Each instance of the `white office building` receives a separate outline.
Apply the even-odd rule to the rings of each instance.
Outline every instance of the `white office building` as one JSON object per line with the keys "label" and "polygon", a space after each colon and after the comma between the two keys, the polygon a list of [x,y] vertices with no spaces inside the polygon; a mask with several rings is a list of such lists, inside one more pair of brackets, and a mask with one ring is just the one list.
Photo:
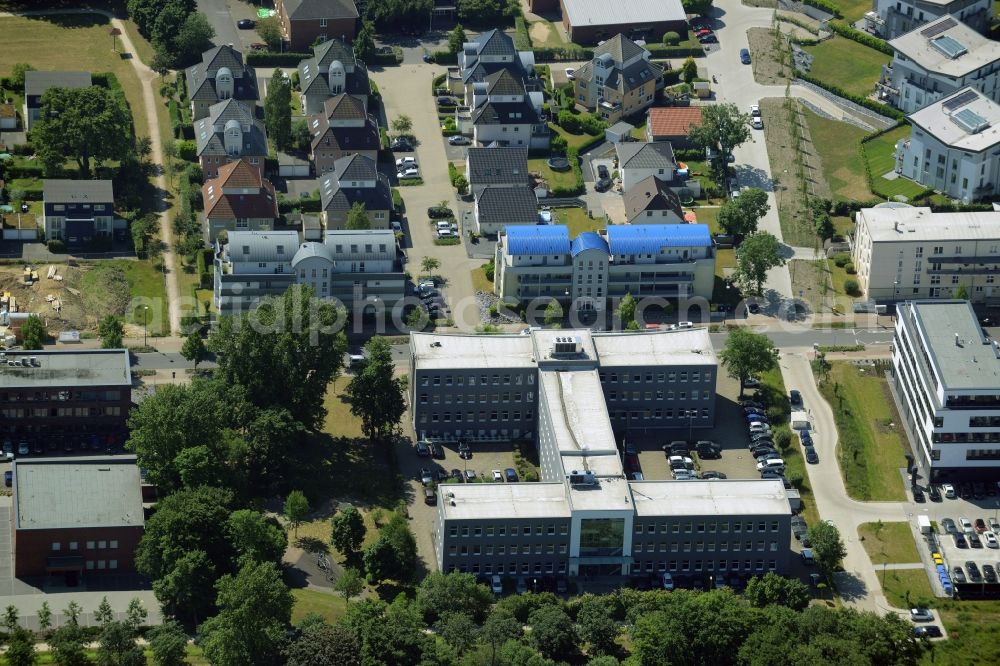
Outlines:
{"label": "white office building", "polygon": [[933,213],[930,208],[913,207],[895,202],[860,210],[856,215],[856,226],[852,254],[859,284],[866,298],[880,302],[930,298],[953,298],[962,286],[973,302],[995,303],[1000,293],[1000,211]]}
{"label": "white office building", "polygon": [[966,87],[958,92],[926,106],[908,116],[912,126],[910,137],[896,144],[897,172],[923,185],[965,202],[975,201],[1000,193],[1000,105],[973,88]]}
{"label": "white office building", "polygon": [[970,304],[966,301],[913,301],[900,304],[896,326],[892,360],[894,389],[902,405],[902,413],[917,460],[931,481],[1000,480],[1000,347],[982,331]]}
{"label": "white office building", "polygon": [[876,35],[890,40],[946,15],[951,15],[978,31],[984,33],[989,29],[992,18],[994,0],[873,0],[873,11],[867,13],[864,19],[866,29]]}
{"label": "white office building", "polygon": [[877,87],[881,99],[909,114],[925,106],[966,87],[974,88],[995,102],[1000,101],[1000,44],[985,37],[952,16],[945,16],[894,39],[888,44],[895,50],[891,65],[884,66],[881,80]]}

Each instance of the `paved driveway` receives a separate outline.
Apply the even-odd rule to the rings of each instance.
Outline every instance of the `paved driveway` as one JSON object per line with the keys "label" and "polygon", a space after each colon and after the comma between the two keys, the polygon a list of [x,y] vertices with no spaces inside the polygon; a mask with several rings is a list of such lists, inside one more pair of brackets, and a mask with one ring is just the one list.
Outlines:
{"label": "paved driveway", "polygon": [[[206,16],[209,23],[215,31],[213,42],[217,45],[232,44],[238,48],[241,44],[240,32],[247,32],[256,37],[256,31],[239,31],[236,27],[236,19],[229,9],[229,0],[198,0],[197,9]],[[250,17],[253,8],[246,3],[239,3],[239,7],[246,8],[238,18]],[[248,40],[248,42],[261,41],[258,39]]]}
{"label": "paved driveway", "polygon": [[419,142],[415,154],[421,167],[422,185],[398,188],[406,206],[408,225],[412,247],[408,248],[409,264],[407,269],[415,278],[419,272],[423,257],[437,258],[441,265],[438,273],[447,283],[445,292],[456,326],[463,330],[473,330],[480,322],[469,273],[483,264],[483,260],[469,258],[462,246],[434,246],[434,235],[426,209],[443,200],[447,201],[453,210],[459,210],[455,192],[450,183],[447,166],[448,158],[437,121],[435,102],[430,90],[432,79],[445,71],[445,67],[420,63],[385,68],[371,73],[382,94],[386,115],[390,122],[403,113],[413,120],[413,133]]}

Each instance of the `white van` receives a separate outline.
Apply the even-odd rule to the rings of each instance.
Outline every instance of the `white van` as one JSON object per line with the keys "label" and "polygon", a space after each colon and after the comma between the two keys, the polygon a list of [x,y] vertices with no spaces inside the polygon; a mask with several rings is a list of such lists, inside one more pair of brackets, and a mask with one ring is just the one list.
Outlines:
{"label": "white van", "polygon": [[762,471],[766,470],[771,471],[783,471],[785,467],[784,459],[776,458],[771,458],[757,464],[758,471]]}
{"label": "white van", "polygon": [[349,367],[356,368],[364,365],[366,360],[364,355],[356,354],[349,354]]}

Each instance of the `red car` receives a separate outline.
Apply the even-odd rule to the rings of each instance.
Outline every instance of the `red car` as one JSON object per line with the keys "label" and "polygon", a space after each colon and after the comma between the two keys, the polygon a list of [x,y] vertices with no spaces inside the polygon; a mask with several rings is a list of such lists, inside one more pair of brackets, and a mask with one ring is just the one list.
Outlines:
{"label": "red car", "polygon": [[982,518],[975,520],[974,525],[975,531],[978,533],[984,533],[987,529],[986,524]]}
{"label": "red car", "polygon": [[706,28],[700,28],[696,30],[695,35],[699,37],[705,36],[713,33],[712,29]]}
{"label": "red car", "polygon": [[251,43],[250,45],[250,49],[262,51],[267,49],[267,45],[263,43]]}

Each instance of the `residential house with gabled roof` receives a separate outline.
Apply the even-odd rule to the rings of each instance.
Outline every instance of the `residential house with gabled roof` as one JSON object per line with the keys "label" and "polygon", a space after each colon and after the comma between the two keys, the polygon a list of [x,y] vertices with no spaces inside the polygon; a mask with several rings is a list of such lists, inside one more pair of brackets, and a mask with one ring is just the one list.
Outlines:
{"label": "residential house with gabled roof", "polygon": [[313,47],[314,57],[303,60],[298,64],[302,110],[304,115],[321,114],[327,99],[345,93],[358,99],[366,110],[371,89],[368,72],[363,62],[356,58],[353,47],[339,39],[331,39]]}
{"label": "residential house with gabled roof", "polygon": [[221,167],[217,178],[207,181],[202,187],[205,220],[204,229],[206,241],[212,243],[217,239],[221,231],[250,230],[264,231],[273,229],[274,223],[279,214],[274,187],[270,181],[262,176],[261,169],[242,160],[237,160]]}
{"label": "residential house with gabled roof", "polygon": [[239,100],[231,99],[212,105],[209,110],[209,116],[195,122],[194,126],[197,148],[196,153],[203,171],[203,178],[207,180],[218,176],[220,167],[235,160],[244,159],[252,166],[262,167],[268,154],[267,140],[263,122],[256,118],[254,108]]}
{"label": "residential house with gabled roof", "polygon": [[337,160],[349,154],[360,154],[376,162],[380,143],[380,133],[374,117],[366,113],[362,102],[355,97],[344,93],[327,99],[323,112],[309,117],[307,121],[312,138],[311,143],[311,158],[317,175],[325,174],[333,170]]}
{"label": "residential house with gabled roof", "polygon": [[875,89],[880,98],[907,113],[913,112],[966,86],[975,88],[994,101],[1000,101],[1000,43],[985,37],[954,17],[949,15],[915,29],[888,42],[894,53],[892,63],[883,66],[882,75]]}
{"label": "residential house with gabled roof", "polygon": [[470,185],[470,192],[477,197],[486,186],[527,187],[529,183],[529,177],[527,163],[527,149],[523,147],[479,147],[470,147],[467,152],[466,163],[466,176]]}
{"label": "residential house with gabled roof", "polygon": [[495,236],[509,226],[522,225],[534,225],[539,222],[538,201],[534,192],[528,186],[512,187],[500,185],[486,185],[476,197],[474,215],[477,231],[481,235]]}
{"label": "residential house with gabled roof", "polygon": [[289,43],[289,50],[296,52],[305,52],[318,40],[322,42],[334,37],[350,41],[355,37],[359,13],[353,0],[276,0],[275,6],[282,29],[283,36]]}
{"label": "residential house with gabled roof", "polygon": [[[506,70],[502,69],[486,77],[484,81],[473,84],[472,107],[469,113],[473,139],[478,145],[488,145],[495,142],[502,146],[522,146],[532,149],[548,149],[551,130],[541,118],[543,100],[542,93],[527,93],[522,81]],[[463,122],[462,129],[466,130],[467,126]]]}
{"label": "residential house with gabled roof", "polygon": [[98,238],[110,238],[113,232],[114,216],[114,206],[113,185],[111,180],[90,180],[46,179],[43,183],[43,224],[46,240],[62,240],[70,247],[75,248],[87,245]]}
{"label": "residential house with gabled roof", "polygon": [[528,91],[539,92],[543,90],[544,84],[536,75],[534,69],[534,54],[530,51],[517,51],[511,38],[500,30],[494,29],[484,33],[475,41],[464,44],[463,49],[458,55],[459,70],[461,74],[462,91],[453,91],[464,95],[467,105],[472,105],[472,88],[473,84],[485,81],[487,76],[505,70],[521,80]]}
{"label": "residential house with gabled roof", "polygon": [[593,59],[575,71],[574,92],[578,105],[597,114],[610,124],[639,112],[652,105],[657,87],[662,83],[663,66],[650,62],[650,52],[619,33],[594,49]]}
{"label": "residential house with gabled roof", "polygon": [[358,154],[352,154],[338,159],[335,163],[333,171],[320,179],[321,213],[326,230],[344,229],[349,211],[356,202],[365,206],[372,229],[385,229],[389,227],[392,200],[390,184],[386,176],[378,171],[375,160]]}
{"label": "residential house with gabled roof", "polygon": [[626,220],[630,224],[684,224],[684,215],[678,195],[671,190],[667,183],[659,179],[654,175],[649,175],[625,191],[623,198]]}
{"label": "residential house with gabled roof", "polygon": [[648,109],[647,113],[646,136],[647,141],[652,142],[668,141],[674,148],[692,148],[697,146],[689,139],[690,130],[694,127],[700,126],[702,121],[702,114],[701,107],[694,106],[690,107],[657,107]]}
{"label": "residential house with gabled roof", "polygon": [[214,301],[218,312],[222,314],[246,313],[264,297],[280,295],[296,282],[296,274],[292,266],[292,260],[298,250],[299,242],[298,232],[292,230],[270,231],[237,230],[227,234],[227,243],[215,240],[214,265]]}
{"label": "residential house with gabled roof", "polygon": [[230,45],[220,45],[203,53],[202,62],[185,69],[185,81],[191,105],[192,120],[195,121],[208,116],[210,107],[217,103],[231,98],[248,102],[252,106],[255,101],[259,99],[255,70],[244,62],[243,54]]}
{"label": "residential house with gabled roof", "polygon": [[76,71],[52,71],[30,70],[25,73],[24,96],[24,124],[26,130],[30,129],[33,122],[38,119],[40,113],[42,95],[49,89],[54,87],[71,89],[88,87],[93,84],[90,72]]}
{"label": "residential house with gabled roof", "polygon": [[664,141],[658,142],[620,142],[615,145],[616,155],[618,160],[617,167],[621,178],[622,190],[627,192],[638,182],[651,175],[662,181],[669,182],[674,180],[677,166],[671,144]]}

